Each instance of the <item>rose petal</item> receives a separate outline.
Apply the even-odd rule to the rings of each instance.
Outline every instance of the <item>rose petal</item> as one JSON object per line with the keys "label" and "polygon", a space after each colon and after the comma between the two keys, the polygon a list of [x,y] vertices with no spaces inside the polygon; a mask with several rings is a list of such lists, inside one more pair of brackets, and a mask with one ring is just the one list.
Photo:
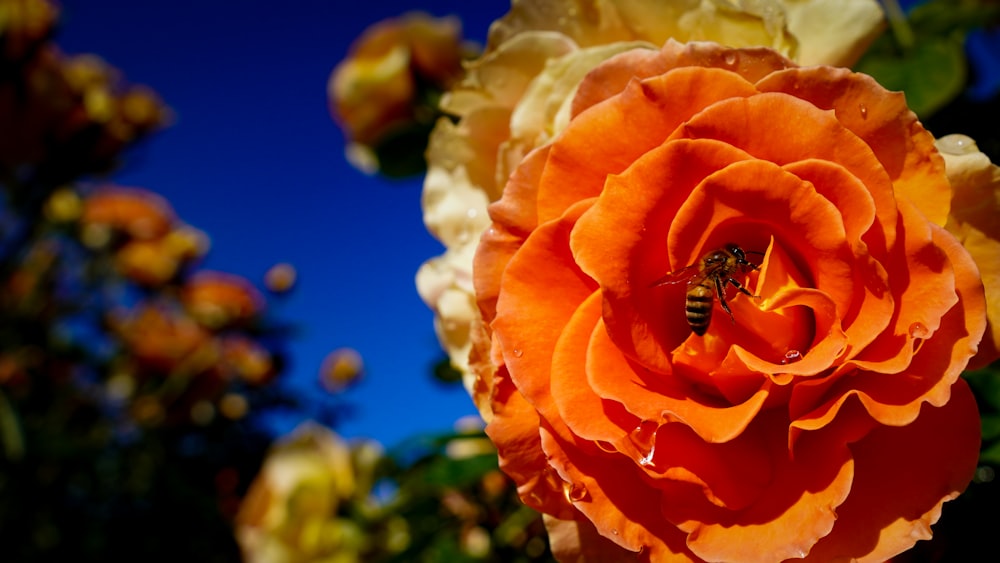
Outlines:
{"label": "rose petal", "polygon": [[565,519],[572,518],[574,511],[565,498],[562,482],[550,467],[541,446],[539,431],[539,419],[536,412],[513,385],[505,369],[500,367],[493,388],[493,418],[486,428],[486,432],[497,448],[500,468],[518,484],[518,493],[523,502],[534,509]]}
{"label": "rose petal", "polygon": [[[535,374],[547,374],[551,368],[552,357],[559,335],[580,304],[597,289],[596,284],[576,267],[569,249],[569,231],[580,215],[590,207],[591,201],[583,201],[572,207],[561,220],[544,224],[534,231],[511,259],[503,273],[502,290],[497,305],[497,314],[492,323],[494,342],[503,355],[503,362],[508,368],[512,379],[520,391],[544,416],[555,411],[552,407],[548,379]],[[546,268],[537,268],[538,264],[547,264]]]}
{"label": "rose petal", "polygon": [[[572,436],[549,427],[542,427],[542,444],[550,464],[560,472],[560,476],[570,485],[573,506],[591,520],[600,534],[629,551],[639,552],[650,561],[691,561],[694,557],[685,545],[685,535],[660,515],[658,500],[647,495],[636,495],[636,480],[629,477],[638,476],[636,465],[625,457],[614,454],[604,454],[593,445],[585,447],[573,441]],[[677,487],[690,488],[688,484],[676,484]]]}
{"label": "rose petal", "polygon": [[[754,418],[769,395],[766,389],[758,391],[741,404],[732,405],[724,404],[678,377],[667,374],[654,374],[635,366],[631,366],[609,337],[603,323],[599,323],[590,338],[587,354],[587,379],[596,397],[619,403],[635,417],[632,427],[625,429],[630,431],[647,421],[656,425],[673,422],[680,422],[690,427],[706,442],[726,442],[738,436]],[[614,442],[614,435],[600,438]]]}
{"label": "rose petal", "polygon": [[943,174],[945,165],[934,145],[934,138],[922,127],[915,114],[908,109],[902,93],[887,91],[869,76],[843,69],[831,69],[825,67],[791,69],[771,74],[756,85],[762,91],[785,92],[810,102],[822,109],[834,109],[839,122],[853,132],[869,146],[891,177],[896,194],[911,200],[931,221],[943,226],[950,206],[952,190]]}
{"label": "rose petal", "polygon": [[753,83],[774,71],[786,68],[792,63],[771,49],[735,49],[708,42],[679,43],[673,39],[669,39],[660,50],[637,49],[612,57],[593,70],[581,84],[573,101],[572,112],[573,117],[593,105],[618,94],[632,81],[666,74],[670,70],[685,67],[698,67],[722,69],[733,72],[749,82]]}
{"label": "rose petal", "polygon": [[[552,357],[550,380],[550,389],[559,417],[574,434],[585,440],[604,441],[609,449],[639,423],[626,412],[623,406],[612,397],[604,397],[595,392],[587,382],[589,367],[588,355],[579,352],[585,350],[595,331],[605,330],[601,319],[602,302],[600,292],[594,292],[582,302],[564,328]],[[614,368],[610,377],[627,377],[631,374],[626,363],[620,361]],[[604,416],[595,416],[598,412]]]}
{"label": "rose petal", "polygon": [[[621,172],[641,155],[658,145],[686,118],[712,102],[735,96],[749,96],[756,92],[750,83],[733,73],[719,69],[685,68],[643,82],[632,81],[620,94],[577,116],[552,148],[538,188],[538,211],[541,222],[558,216],[573,202],[600,194],[607,176]],[[628,143],[606,143],[609,132],[628,135]]]}
{"label": "rose petal", "polygon": [[905,426],[880,426],[851,447],[855,460],[856,474],[850,497],[837,510],[838,520],[833,532],[812,549],[807,560],[821,562],[844,560],[867,562],[884,561],[913,546],[916,540],[930,538],[930,526],[939,518],[943,502],[954,498],[967,486],[975,470],[979,447],[979,422],[974,398],[964,381],[958,381],[951,390],[951,401],[938,409],[925,404],[916,420]]}
{"label": "rose petal", "polygon": [[681,526],[690,531],[687,545],[705,561],[776,561],[804,556],[819,539],[829,534],[838,518],[836,511],[852,491],[852,485],[856,472],[844,439],[847,428],[837,428],[799,444],[793,460],[789,455],[784,440],[774,440],[778,428],[786,423],[784,418],[764,415],[758,424],[768,426],[759,430],[759,434],[768,437],[761,440],[774,464],[773,475],[768,487],[762,491],[757,502],[738,512],[718,514],[712,519],[699,524]]}
{"label": "rose petal", "polygon": [[605,319],[613,339],[626,355],[652,370],[668,374],[672,370],[669,354],[690,332],[679,313],[675,322],[666,322],[664,303],[683,299],[684,286],[668,286],[659,291],[649,285],[665,273],[688,264],[670,264],[665,245],[669,224],[657,218],[674,216],[685,195],[707,175],[733,162],[746,158],[746,154],[723,144],[709,141],[679,141],[650,151],[620,176],[612,176],[594,207],[582,217],[572,235],[571,243],[576,260],[582,269],[599,282],[607,303]]}

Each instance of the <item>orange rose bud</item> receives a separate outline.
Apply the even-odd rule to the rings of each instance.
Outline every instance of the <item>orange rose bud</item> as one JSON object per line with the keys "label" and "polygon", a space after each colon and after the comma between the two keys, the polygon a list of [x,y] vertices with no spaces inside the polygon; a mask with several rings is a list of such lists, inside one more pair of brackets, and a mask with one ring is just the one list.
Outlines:
{"label": "orange rose bud", "polygon": [[610,58],[590,72],[575,91],[563,133],[522,159],[489,212],[492,222],[475,253],[475,289],[490,347],[478,347],[473,368],[490,381],[488,434],[497,446],[502,469],[517,483],[523,501],[548,515],[554,552],[571,559],[590,548],[604,560],[621,560],[641,552],[643,560],[748,561],[885,561],[927,538],[944,502],[957,496],[974,477],[981,434],[975,401],[960,375],[976,352],[987,322],[982,280],[970,253],[944,227],[953,193],[941,156],[901,94],[887,92],[870,77],[827,66],[799,67],[774,51],[668,41],[661,50],[634,49]]}
{"label": "orange rose bud", "polygon": [[265,306],[264,298],[248,280],[237,275],[211,271],[201,271],[190,278],[184,286],[182,299],[190,314],[203,325],[214,330],[247,323],[256,318],[263,310]]}

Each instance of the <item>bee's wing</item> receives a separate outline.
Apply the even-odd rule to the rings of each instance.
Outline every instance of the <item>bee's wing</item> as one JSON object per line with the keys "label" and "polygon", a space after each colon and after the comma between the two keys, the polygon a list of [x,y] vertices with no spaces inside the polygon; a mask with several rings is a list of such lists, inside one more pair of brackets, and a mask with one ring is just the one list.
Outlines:
{"label": "bee's wing", "polygon": [[673,271],[652,282],[650,285],[651,287],[656,286],[682,283],[697,284],[705,279],[705,272],[700,269],[697,265],[692,265]]}

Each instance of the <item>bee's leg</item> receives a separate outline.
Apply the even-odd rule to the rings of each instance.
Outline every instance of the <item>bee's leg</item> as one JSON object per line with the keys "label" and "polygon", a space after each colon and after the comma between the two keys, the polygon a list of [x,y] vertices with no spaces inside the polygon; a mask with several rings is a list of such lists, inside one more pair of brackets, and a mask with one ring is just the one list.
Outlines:
{"label": "bee's leg", "polygon": [[[735,324],[735,318],[729,306],[725,297],[725,281],[719,276],[715,276],[716,294],[723,309],[730,316],[732,324]],[[730,279],[729,281],[735,281]]]}
{"label": "bee's leg", "polygon": [[754,295],[748,290],[739,282],[730,277],[727,281],[742,293],[748,296],[756,299],[760,299],[760,295]]}

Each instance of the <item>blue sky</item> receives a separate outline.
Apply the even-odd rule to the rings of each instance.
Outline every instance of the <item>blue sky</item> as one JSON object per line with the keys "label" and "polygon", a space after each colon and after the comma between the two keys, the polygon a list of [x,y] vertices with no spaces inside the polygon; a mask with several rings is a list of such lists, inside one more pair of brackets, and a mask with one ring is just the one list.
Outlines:
{"label": "blue sky", "polygon": [[62,0],[64,23],[56,40],[67,53],[94,52],[121,70],[130,82],[148,85],[157,91],[176,114],[174,125],[150,140],[113,179],[118,183],[150,189],[166,196],[184,221],[210,234],[213,248],[203,266],[240,274],[259,283],[268,267],[280,261],[294,263],[300,276],[296,291],[271,309],[276,317],[300,325],[302,332],[291,341],[290,377],[308,392],[322,392],[313,384],[322,359],[334,348],[350,346],[364,354],[368,374],[345,398],[358,410],[337,429],[345,435],[373,437],[391,446],[421,432],[448,430],[458,417],[476,412],[462,389],[435,384],[429,368],[441,353],[432,328],[432,315],[416,294],[413,279],[419,264],[442,250],[422,225],[420,206],[420,180],[394,182],[363,176],[343,161],[343,136],[328,115],[325,84],[334,65],[345,56],[351,41],[370,23],[417,8],[435,15],[457,14],[463,19],[466,36],[481,41],[491,21],[505,12],[509,3],[502,0],[471,2],[459,0],[351,2],[311,0],[93,0]]}

